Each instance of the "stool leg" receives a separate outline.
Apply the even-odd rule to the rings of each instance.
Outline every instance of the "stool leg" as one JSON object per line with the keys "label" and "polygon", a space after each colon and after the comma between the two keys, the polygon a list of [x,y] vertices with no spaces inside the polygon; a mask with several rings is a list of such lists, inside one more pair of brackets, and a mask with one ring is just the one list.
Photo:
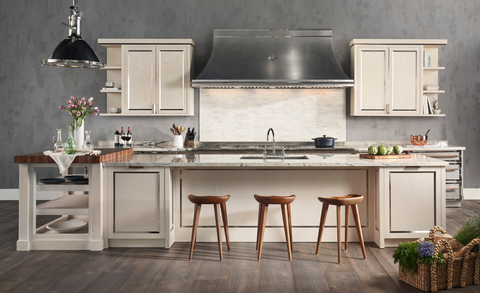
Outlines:
{"label": "stool leg", "polygon": [[290,243],[291,249],[293,252],[293,235],[291,219],[291,209],[290,204],[287,204],[288,218],[290,234]]}
{"label": "stool leg", "polygon": [[338,259],[338,263],[341,263],[341,227],[340,214],[340,210],[341,206],[339,205],[337,205],[337,241]]}
{"label": "stool leg", "polygon": [[365,259],[367,258],[364,244],[363,237],[361,229],[361,225],[358,213],[358,209],[357,205],[353,205],[352,207],[352,211],[354,218],[356,226],[357,233],[361,247],[364,258]]}
{"label": "stool leg", "polygon": [[283,221],[285,233],[287,247],[288,257],[291,262],[292,258],[291,253],[291,248],[290,244],[291,244],[290,240],[290,236],[289,234],[290,230],[288,226],[289,226],[288,213],[286,210],[286,208],[285,204],[281,204],[281,208]]}
{"label": "stool leg", "polygon": [[193,224],[192,233],[191,244],[189,256],[189,260],[192,260],[193,252],[193,251],[195,248],[195,244],[196,240],[197,230],[201,205],[195,204],[194,216],[194,220]]}
{"label": "stool leg", "polygon": [[323,232],[326,220],[329,204],[323,203],[322,205],[322,209],[320,222],[319,229],[319,233],[317,241],[316,254],[318,255],[319,253],[320,245]]}
{"label": "stool leg", "polygon": [[268,205],[263,205],[262,203],[263,208],[262,209],[262,219],[260,236],[259,243],[258,256],[258,260],[262,259],[261,258],[261,255],[263,244],[264,235],[266,223],[267,214],[268,210]]}
{"label": "stool leg", "polygon": [[220,217],[220,215],[218,209],[218,204],[214,204],[214,209],[216,226],[218,242],[220,258],[221,261],[223,261],[222,245],[221,236]]}
{"label": "stool leg", "polygon": [[349,216],[349,205],[346,205],[345,208],[345,250],[349,249],[348,248],[348,234]]}
{"label": "stool leg", "polygon": [[263,204],[261,203],[259,203],[258,224],[257,227],[257,234],[256,249],[258,252],[259,248],[260,240],[261,230],[261,226],[263,222],[262,218],[263,214]]}
{"label": "stool leg", "polygon": [[230,246],[228,230],[228,222],[226,208],[226,203],[223,203],[220,205],[221,209],[221,210],[223,221],[225,233],[227,246],[228,251],[230,251]]}

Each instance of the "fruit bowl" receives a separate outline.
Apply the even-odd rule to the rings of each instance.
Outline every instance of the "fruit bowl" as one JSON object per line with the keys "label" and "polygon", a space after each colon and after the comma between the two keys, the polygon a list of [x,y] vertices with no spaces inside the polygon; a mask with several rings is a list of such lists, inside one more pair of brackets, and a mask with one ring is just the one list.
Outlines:
{"label": "fruit bowl", "polygon": [[418,146],[422,146],[426,145],[426,144],[428,140],[428,136],[424,135],[410,135],[410,140],[412,144],[413,145]]}

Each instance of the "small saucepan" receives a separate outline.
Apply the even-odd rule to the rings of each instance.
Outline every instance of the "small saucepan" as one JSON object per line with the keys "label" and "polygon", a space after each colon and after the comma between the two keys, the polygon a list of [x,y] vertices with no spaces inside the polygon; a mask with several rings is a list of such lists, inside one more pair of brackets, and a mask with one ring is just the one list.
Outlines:
{"label": "small saucepan", "polygon": [[330,137],[326,137],[326,135],[323,135],[323,137],[312,138],[315,142],[315,146],[316,148],[329,147],[334,147],[334,142],[336,139],[337,138]]}

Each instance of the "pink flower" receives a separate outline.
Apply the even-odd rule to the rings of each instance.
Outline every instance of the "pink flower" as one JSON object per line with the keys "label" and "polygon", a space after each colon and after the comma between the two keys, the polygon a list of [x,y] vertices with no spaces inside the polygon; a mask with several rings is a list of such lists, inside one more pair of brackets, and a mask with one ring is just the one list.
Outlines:
{"label": "pink flower", "polygon": [[85,110],[87,108],[83,107],[82,106],[82,110]]}
{"label": "pink flower", "polygon": [[94,107],[95,110],[98,110],[98,107]]}
{"label": "pink flower", "polygon": [[86,105],[86,103],[87,102],[83,101],[83,105]]}
{"label": "pink flower", "polygon": [[68,105],[67,108],[70,109],[71,107],[71,105]]}
{"label": "pink flower", "polygon": [[95,109],[95,112],[99,112],[99,109]]}
{"label": "pink flower", "polygon": [[98,113],[93,113],[94,116],[98,116]]}
{"label": "pink flower", "polygon": [[72,110],[72,113],[76,113],[76,110]]}
{"label": "pink flower", "polygon": [[78,110],[77,112],[77,116],[80,116],[81,114]]}
{"label": "pink flower", "polygon": [[63,106],[59,106],[59,109],[65,109],[65,107]]}
{"label": "pink flower", "polygon": [[85,101],[85,97],[82,97],[82,101]]}
{"label": "pink flower", "polygon": [[69,99],[74,100],[75,99],[74,96],[70,96],[72,97]]}
{"label": "pink flower", "polygon": [[90,101],[86,104],[89,106],[93,105],[92,104],[92,102]]}
{"label": "pink flower", "polygon": [[90,102],[95,98],[91,97],[87,100]]}
{"label": "pink flower", "polygon": [[80,106],[82,102],[80,101],[78,101],[77,105]]}
{"label": "pink flower", "polygon": [[70,100],[66,101],[70,104],[73,102]]}

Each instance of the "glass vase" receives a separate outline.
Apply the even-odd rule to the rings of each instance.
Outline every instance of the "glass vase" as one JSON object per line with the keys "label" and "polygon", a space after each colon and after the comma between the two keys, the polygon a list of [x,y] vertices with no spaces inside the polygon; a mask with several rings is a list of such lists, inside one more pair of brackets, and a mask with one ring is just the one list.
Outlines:
{"label": "glass vase", "polygon": [[85,140],[82,146],[82,149],[92,151],[94,150],[94,144],[90,137],[91,133],[91,131],[89,130],[85,130]]}
{"label": "glass vase", "polygon": [[76,152],[77,146],[73,136],[73,132],[71,128],[71,126],[69,126],[68,137],[67,141],[65,143],[65,153],[70,154],[75,154]]}
{"label": "glass vase", "polygon": [[54,145],[54,151],[57,152],[63,152],[64,150],[64,142],[62,141],[61,132],[61,128],[57,129],[57,136],[55,136],[53,137]]}

